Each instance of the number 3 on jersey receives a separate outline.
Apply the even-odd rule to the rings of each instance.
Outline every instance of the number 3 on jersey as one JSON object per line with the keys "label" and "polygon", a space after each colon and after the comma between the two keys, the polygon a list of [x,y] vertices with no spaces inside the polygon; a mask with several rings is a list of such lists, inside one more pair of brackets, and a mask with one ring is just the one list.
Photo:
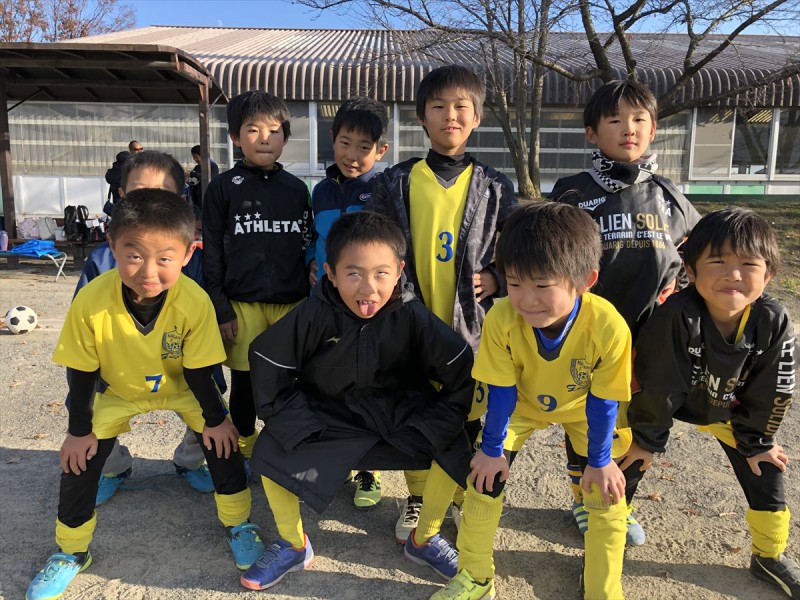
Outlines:
{"label": "number 3 on jersey", "polygon": [[440,251],[436,256],[437,260],[443,262],[447,262],[453,258],[454,253],[453,246],[454,237],[452,233],[447,231],[443,231],[438,234],[438,239],[442,242]]}
{"label": "number 3 on jersey", "polygon": [[159,387],[163,377],[162,373],[157,375],[149,376],[145,376],[145,379],[148,384],[152,385],[151,392],[154,393],[158,392]]}

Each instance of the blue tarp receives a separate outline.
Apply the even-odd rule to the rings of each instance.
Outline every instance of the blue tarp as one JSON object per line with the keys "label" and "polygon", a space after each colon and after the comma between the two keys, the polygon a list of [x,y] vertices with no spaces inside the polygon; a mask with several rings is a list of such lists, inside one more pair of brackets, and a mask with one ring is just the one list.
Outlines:
{"label": "blue tarp", "polygon": [[10,253],[39,258],[47,255],[58,256],[64,253],[55,248],[54,242],[49,240],[30,240],[20,245],[15,247],[9,251]]}

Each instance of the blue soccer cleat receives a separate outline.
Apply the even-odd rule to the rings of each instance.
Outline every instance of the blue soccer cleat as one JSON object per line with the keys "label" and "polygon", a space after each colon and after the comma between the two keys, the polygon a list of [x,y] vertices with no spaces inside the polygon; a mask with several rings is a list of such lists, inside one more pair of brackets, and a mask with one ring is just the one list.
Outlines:
{"label": "blue soccer cleat", "polygon": [[314,557],[313,549],[307,536],[303,536],[305,543],[302,549],[294,548],[287,540],[279,539],[270,545],[256,563],[251,566],[241,577],[240,581],[244,587],[254,590],[261,590],[269,588],[277,584],[288,573],[306,569],[313,563]]}
{"label": "blue soccer cleat", "polygon": [[59,552],[50,556],[42,569],[34,578],[28,588],[25,596],[26,600],[54,600],[61,597],[66,588],[76,575],[86,569],[92,562],[91,554],[88,552],[75,555]]}

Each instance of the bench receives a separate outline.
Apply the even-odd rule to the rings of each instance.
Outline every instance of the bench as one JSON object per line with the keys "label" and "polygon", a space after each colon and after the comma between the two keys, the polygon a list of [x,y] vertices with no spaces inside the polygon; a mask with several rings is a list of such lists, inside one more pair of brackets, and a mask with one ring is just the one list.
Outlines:
{"label": "bench", "polygon": [[[60,276],[65,276],[63,271],[67,258],[67,253],[62,250],[57,254],[45,254],[40,256],[36,256],[25,254],[19,254],[12,252],[0,252],[0,258],[6,258],[8,263],[11,268],[18,268],[20,258],[39,260],[51,260],[57,269],[55,280],[57,282]],[[8,245],[12,248],[28,240],[10,239]]]}
{"label": "bench", "polygon": [[[90,242],[76,241],[56,240],[54,242],[55,248],[62,253],[56,256],[39,257],[53,259],[53,261],[59,269],[56,279],[64,274],[63,269],[67,256],[71,255],[73,262],[73,267],[75,270],[82,271],[86,260],[93,249],[104,242]],[[18,267],[20,257],[29,258],[35,258],[35,257],[16,254],[9,252],[0,253],[0,257],[8,259],[8,264],[13,268]],[[9,249],[30,240],[22,239],[8,239]],[[56,261],[61,261],[60,265]]]}

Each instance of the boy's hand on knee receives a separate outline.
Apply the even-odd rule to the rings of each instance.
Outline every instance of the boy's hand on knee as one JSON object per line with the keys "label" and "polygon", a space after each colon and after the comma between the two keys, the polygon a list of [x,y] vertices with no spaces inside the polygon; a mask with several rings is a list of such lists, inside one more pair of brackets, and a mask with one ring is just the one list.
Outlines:
{"label": "boy's hand on knee", "polygon": [[500,473],[499,481],[506,481],[509,475],[509,467],[505,455],[502,454],[498,457],[490,457],[484,454],[482,450],[478,450],[471,461],[470,465],[472,469],[469,478],[478,493],[483,493],[484,489],[489,492],[493,492],[493,486],[496,475]]}
{"label": "boy's hand on knee", "polygon": [[640,467],[639,471],[646,471],[652,465],[653,453],[641,448],[635,440],[633,440],[627,453],[623,456],[619,467],[621,471],[624,471],[634,463],[640,459],[643,463]]}
{"label": "boy's hand on knee", "polygon": [[753,473],[757,476],[761,476],[761,470],[758,463],[767,462],[776,466],[781,472],[785,472],[788,464],[788,457],[780,444],[775,444],[770,450],[758,454],[752,457],[746,459]]}
{"label": "boy's hand on knee", "polygon": [[498,283],[494,275],[491,271],[486,270],[473,274],[473,280],[474,290],[479,302],[480,301],[495,294],[499,289]]}
{"label": "boy's hand on knee", "polygon": [[238,333],[238,322],[235,318],[234,320],[224,323],[219,324],[219,328],[223,341],[228,344],[233,344]]}
{"label": "boy's hand on knee", "polygon": [[202,434],[203,444],[208,450],[212,450],[212,439],[216,450],[217,458],[229,458],[231,454],[239,449],[238,444],[238,439],[239,435],[237,429],[229,419],[224,419],[220,425],[213,427],[204,426]]}
{"label": "boy's hand on knee", "polygon": [[581,487],[585,492],[590,493],[592,484],[596,484],[601,493],[604,505],[616,504],[625,495],[625,479],[618,465],[613,460],[607,465],[599,468],[595,467],[587,466],[582,477]]}
{"label": "boy's hand on knee", "polygon": [[98,447],[98,440],[94,432],[84,436],[75,436],[67,434],[60,451],[60,462],[62,469],[65,473],[71,472],[78,475],[87,470],[87,462],[96,455]]}

